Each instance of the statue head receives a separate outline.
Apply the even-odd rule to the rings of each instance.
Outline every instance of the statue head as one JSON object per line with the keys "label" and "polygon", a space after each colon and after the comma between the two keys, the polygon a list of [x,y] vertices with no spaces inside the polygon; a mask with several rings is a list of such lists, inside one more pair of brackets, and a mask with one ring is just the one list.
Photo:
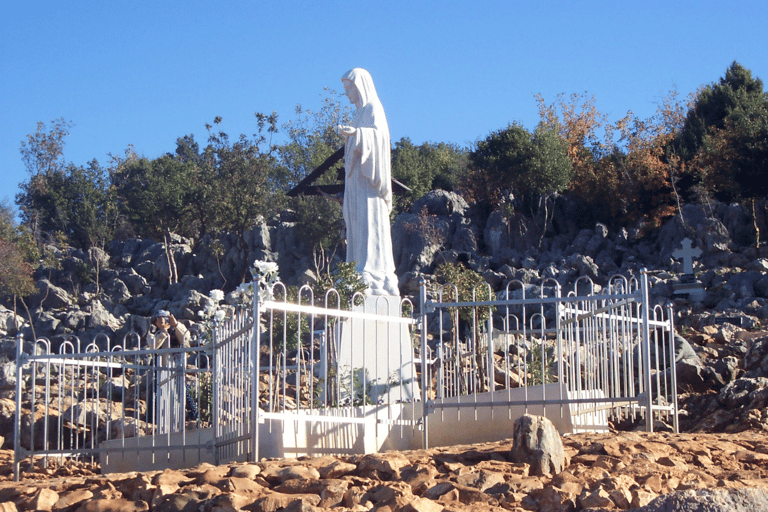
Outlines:
{"label": "statue head", "polygon": [[356,85],[351,81],[346,79],[342,79],[346,95],[351,103],[355,105],[358,109],[361,105],[361,97]]}
{"label": "statue head", "polygon": [[348,82],[354,85],[356,89],[360,99],[361,106],[371,103],[380,103],[370,73],[364,69],[360,68],[355,68],[345,73],[341,78],[343,83],[345,83],[345,92],[347,89],[346,83]]}

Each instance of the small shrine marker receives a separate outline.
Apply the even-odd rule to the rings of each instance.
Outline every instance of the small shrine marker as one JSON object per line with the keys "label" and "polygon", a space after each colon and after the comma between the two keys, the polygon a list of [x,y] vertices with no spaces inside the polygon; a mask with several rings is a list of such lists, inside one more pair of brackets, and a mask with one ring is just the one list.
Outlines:
{"label": "small shrine marker", "polygon": [[702,253],[701,249],[692,247],[692,241],[688,238],[686,238],[681,241],[682,248],[675,250],[671,255],[676,259],[682,259],[683,265],[683,272],[686,274],[693,274],[693,258],[698,258]]}

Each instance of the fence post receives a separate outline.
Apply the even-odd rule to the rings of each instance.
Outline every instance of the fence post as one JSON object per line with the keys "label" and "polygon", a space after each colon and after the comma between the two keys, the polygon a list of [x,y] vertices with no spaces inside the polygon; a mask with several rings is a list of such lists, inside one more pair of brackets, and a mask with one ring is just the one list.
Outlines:
{"label": "fence post", "polygon": [[[23,341],[23,336],[20,332],[16,337],[16,408],[14,422],[14,482],[18,482],[20,478],[20,466],[21,446],[20,442],[21,424],[22,385],[22,363]],[[33,412],[33,420],[34,418],[34,410]]]}
{"label": "fence post", "polygon": [[674,316],[673,317],[674,310],[672,304],[668,304],[669,332],[669,338],[670,342],[669,349],[671,381],[671,400],[673,419],[674,432],[679,434],[678,411],[677,384],[676,373],[676,356],[675,339]]}
{"label": "fence post", "polygon": [[260,363],[260,281],[258,276],[254,282],[253,317],[253,322],[251,342],[251,366],[252,370],[251,383],[251,388],[250,421],[252,430],[251,437],[251,462],[255,462],[259,460],[259,385]]}
{"label": "fence post", "polygon": [[421,392],[423,439],[424,450],[429,447],[428,424],[428,406],[427,401],[428,397],[427,386],[428,382],[427,375],[428,371],[427,330],[426,302],[427,298],[426,287],[426,280],[422,277],[420,280],[420,320],[421,324],[420,328],[421,334]]}
{"label": "fence post", "polygon": [[644,384],[646,396],[645,398],[646,416],[646,432],[653,432],[653,400],[651,370],[650,337],[649,321],[650,309],[650,303],[648,291],[648,286],[647,269],[643,268],[640,272],[641,276],[642,328],[641,351]]}
{"label": "fence post", "polygon": [[[487,357],[487,366],[488,364],[487,376],[489,383],[488,387],[490,392],[493,393],[496,391],[495,384],[495,370],[493,330],[493,317],[492,306],[488,305],[488,312],[489,315],[486,326],[487,334],[487,348],[488,352]],[[494,301],[493,292],[489,285],[485,284],[489,292],[489,301]]]}
{"label": "fence post", "polygon": [[221,428],[219,420],[220,404],[221,406],[220,396],[221,386],[222,388],[220,361],[219,353],[222,348],[218,346],[217,337],[217,323],[214,319],[214,325],[211,334],[211,354],[212,362],[211,366],[212,370],[211,380],[212,384],[212,397],[211,418],[214,435],[213,443],[215,464],[218,465],[220,461],[221,448],[218,443],[222,436]]}

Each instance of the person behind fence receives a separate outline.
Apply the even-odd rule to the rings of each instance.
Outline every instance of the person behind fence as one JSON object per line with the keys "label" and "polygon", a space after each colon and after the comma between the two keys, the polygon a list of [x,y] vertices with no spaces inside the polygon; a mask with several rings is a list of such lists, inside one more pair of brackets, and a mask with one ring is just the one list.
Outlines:
{"label": "person behind fence", "polygon": [[[155,381],[157,401],[156,405],[155,418],[160,433],[174,432],[182,429],[185,417],[184,410],[188,419],[197,420],[198,414],[195,401],[186,382],[185,374],[186,366],[186,352],[160,354],[155,356],[156,376]],[[175,348],[188,347],[190,335],[186,327],[166,310],[160,310],[154,315],[152,323],[156,330],[148,335],[148,345],[150,349],[157,350]]]}

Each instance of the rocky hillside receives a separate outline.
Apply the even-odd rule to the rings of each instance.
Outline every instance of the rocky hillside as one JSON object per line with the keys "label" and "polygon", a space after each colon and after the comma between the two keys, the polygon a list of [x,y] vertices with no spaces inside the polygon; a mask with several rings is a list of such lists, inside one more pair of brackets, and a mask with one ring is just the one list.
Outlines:
{"label": "rocky hillside", "polygon": [[[393,243],[401,293],[416,296],[420,277],[433,272],[437,263],[458,261],[481,274],[498,291],[515,279],[532,286],[552,277],[566,288],[582,275],[603,286],[612,274],[636,275],[641,267],[651,270],[652,293],[659,304],[673,299],[673,288],[683,267],[672,255],[686,237],[703,252],[693,268],[706,289],[706,297],[696,304],[677,300],[678,326],[696,328],[715,323],[715,316],[740,317],[741,326],[752,329],[768,316],[768,247],[755,248],[752,218],[743,206],[715,203],[705,206],[685,205],[680,214],[656,230],[642,225],[611,232],[601,223],[590,229],[578,229],[578,213],[564,196],[550,200],[551,217],[545,225],[542,217],[531,218],[518,214],[508,218],[496,211],[486,220],[459,195],[437,190],[416,201],[410,213],[400,214],[393,223]],[[142,329],[153,310],[168,309],[191,326],[200,319],[197,313],[207,305],[206,298],[211,289],[232,290],[249,277],[247,270],[255,259],[278,262],[282,281],[290,285],[314,281],[316,272],[315,255],[298,238],[294,212],[287,211],[246,231],[243,241],[229,235],[216,240],[205,238],[193,248],[192,241],[175,236],[170,247],[180,278],[178,283],[169,284],[170,273],[163,244],[147,239],[115,240],[103,250],[48,249],[59,263],[58,268],[42,267],[35,274],[39,293],[28,299],[36,335],[57,339],[72,334],[89,341],[98,333],[122,334],[131,329]],[[8,301],[0,311],[0,336],[13,336],[26,319],[11,315]],[[763,233],[768,233],[768,224],[761,213],[757,224]],[[332,261],[341,261],[342,249],[333,254]],[[29,322],[20,331],[31,338]]]}
{"label": "rocky hillside", "polygon": [[[392,226],[395,258],[402,294],[416,295],[420,277],[431,274],[440,262],[459,262],[481,274],[499,292],[515,279],[530,288],[555,278],[567,291],[577,278],[587,276],[599,287],[606,284],[611,274],[636,275],[642,267],[650,270],[651,293],[656,303],[675,303],[677,329],[684,339],[679,345],[678,373],[684,406],[691,412],[681,421],[685,430],[718,431],[768,427],[768,339],[759,334],[762,322],[768,317],[768,247],[755,248],[753,221],[744,206],[719,204],[685,205],[679,214],[657,229],[641,225],[611,232],[601,223],[590,229],[578,229],[578,214],[566,197],[551,197],[549,203],[550,219],[493,213],[486,220],[457,194],[435,190],[416,202],[410,213],[399,214]],[[181,279],[172,285],[164,246],[152,240],[133,239],[113,241],[103,250],[80,251],[50,247],[60,264],[57,268],[40,268],[35,275],[39,293],[27,300],[34,324],[25,321],[25,317],[0,306],[0,349],[11,360],[14,356],[12,339],[18,330],[29,340],[33,335],[50,338],[54,350],[67,336],[77,335],[84,344],[104,332],[118,344],[128,331],[146,332],[152,312],[166,308],[195,332],[201,319],[198,313],[212,303],[208,295],[212,289],[223,289],[231,303],[234,289],[249,275],[247,270],[254,260],[277,261],[283,282],[295,285],[315,280],[315,257],[297,235],[295,215],[287,211],[246,231],[244,242],[231,235],[215,240],[207,238],[193,247],[190,241],[176,236],[170,246]],[[686,237],[702,251],[693,268],[706,293],[697,302],[673,295],[683,266],[672,255]],[[762,233],[768,233],[766,218],[761,212],[756,222]],[[756,211],[767,211],[762,203]]]}

